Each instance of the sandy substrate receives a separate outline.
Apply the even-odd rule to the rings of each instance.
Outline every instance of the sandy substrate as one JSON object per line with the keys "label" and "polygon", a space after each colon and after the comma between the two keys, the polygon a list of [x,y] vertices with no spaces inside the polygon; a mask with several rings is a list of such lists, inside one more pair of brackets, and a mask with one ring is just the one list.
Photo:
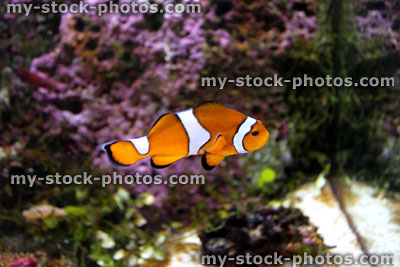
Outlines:
{"label": "sandy substrate", "polygon": [[[385,197],[383,193],[375,189],[360,183],[353,183],[343,186],[343,199],[346,209],[363,241],[369,254],[394,254],[394,266],[400,266],[400,204],[392,198]],[[391,266],[389,265],[380,265],[383,266]]]}
{"label": "sandy substrate", "polygon": [[[315,183],[310,183],[303,186],[294,192],[289,197],[289,205],[301,209],[304,214],[309,217],[311,222],[318,227],[319,234],[323,237],[326,244],[336,246],[330,252],[337,254],[352,254],[355,260],[362,255],[368,254],[375,258],[387,254],[393,258],[393,265],[385,264],[377,264],[376,266],[400,266],[399,256],[400,242],[400,203],[392,198],[387,197],[380,191],[364,184],[357,182],[339,183],[340,194],[343,202],[343,207],[348,216],[346,217],[333,193],[329,183],[324,182],[317,187]],[[337,265],[340,266],[373,266],[375,265],[354,265]],[[364,252],[362,249],[361,242],[364,246]],[[349,226],[353,223],[353,229]],[[357,238],[356,232],[360,236]]]}
{"label": "sandy substrate", "polygon": [[[400,266],[400,202],[395,200],[398,196],[389,198],[380,191],[364,184],[357,182],[341,182],[339,185],[342,209],[330,185],[321,176],[318,182],[305,184],[300,188],[287,196],[286,200],[279,202],[280,205],[298,208],[310,219],[311,223],[318,227],[318,233],[323,237],[325,244],[334,247],[329,251],[333,255],[350,255],[356,260],[366,252],[370,255],[376,255],[389,254],[392,258],[394,265],[385,264],[369,265],[364,264],[336,265],[324,265],[329,266]],[[195,267],[202,266],[199,262],[201,243],[195,232],[182,233],[182,238],[169,248],[169,259],[163,264],[157,266],[182,267],[180,266]],[[289,262],[284,266],[293,266]]]}

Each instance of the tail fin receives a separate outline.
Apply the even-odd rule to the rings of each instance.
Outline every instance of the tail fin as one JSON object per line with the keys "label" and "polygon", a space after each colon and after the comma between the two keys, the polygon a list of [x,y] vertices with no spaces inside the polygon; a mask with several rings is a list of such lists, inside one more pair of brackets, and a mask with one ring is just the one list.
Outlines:
{"label": "tail fin", "polygon": [[149,142],[146,136],[140,138],[125,140],[121,140],[107,143],[103,145],[103,150],[106,151],[110,161],[118,166],[126,167],[134,164],[140,160],[149,156],[148,154],[149,150]]}

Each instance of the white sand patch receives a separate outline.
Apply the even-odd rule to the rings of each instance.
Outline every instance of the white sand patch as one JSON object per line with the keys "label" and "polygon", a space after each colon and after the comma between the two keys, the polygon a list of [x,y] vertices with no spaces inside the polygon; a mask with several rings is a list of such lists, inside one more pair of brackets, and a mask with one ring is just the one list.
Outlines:
{"label": "white sand patch", "polygon": [[[400,217],[400,202],[384,197],[380,191],[361,183],[353,182],[347,185],[343,182],[341,188],[342,196],[346,211],[351,218],[355,227],[362,238],[370,254],[395,253],[394,265],[376,265],[380,266],[391,266],[400,267],[400,227],[399,223]],[[339,203],[334,196],[330,186],[323,178],[316,183],[309,183],[288,195],[284,202],[270,202],[276,204],[298,208],[309,218],[311,223],[318,227],[318,232],[323,238],[326,245],[337,247],[330,250],[330,254],[351,255],[356,259],[363,254],[355,234],[350,227],[346,217],[339,207]],[[156,266],[179,267],[183,266],[194,267],[200,267],[199,258],[201,250],[201,243],[195,231],[183,233],[168,249],[168,259],[163,263]],[[371,266],[369,265],[341,265],[346,266]],[[291,263],[286,262],[284,266],[292,266]]]}
{"label": "white sand patch", "polygon": [[[370,254],[395,254],[397,262],[395,262],[394,266],[400,266],[400,224],[400,203],[384,196],[383,192],[361,183],[356,182],[343,187],[343,200],[345,204],[346,210],[352,219],[357,230],[362,237]],[[379,265],[382,266],[392,266],[394,265]]]}
{"label": "white sand patch", "polygon": [[316,187],[313,182],[303,186],[291,194],[290,198],[291,202],[291,206],[298,208],[302,211],[304,215],[309,217],[311,223],[318,227],[318,233],[323,237],[325,245],[336,247],[331,250],[332,253],[341,254],[346,254],[351,253],[353,256],[357,257],[362,254],[360,246],[355,235],[352,231],[348,224],[345,216],[340,209],[339,205],[334,196],[329,185],[325,184],[321,189]]}

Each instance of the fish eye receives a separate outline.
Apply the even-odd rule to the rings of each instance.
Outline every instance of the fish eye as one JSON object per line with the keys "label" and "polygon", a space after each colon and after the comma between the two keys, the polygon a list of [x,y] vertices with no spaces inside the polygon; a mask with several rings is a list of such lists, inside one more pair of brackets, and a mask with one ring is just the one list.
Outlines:
{"label": "fish eye", "polygon": [[255,131],[251,132],[252,136],[257,136],[259,133],[259,131]]}

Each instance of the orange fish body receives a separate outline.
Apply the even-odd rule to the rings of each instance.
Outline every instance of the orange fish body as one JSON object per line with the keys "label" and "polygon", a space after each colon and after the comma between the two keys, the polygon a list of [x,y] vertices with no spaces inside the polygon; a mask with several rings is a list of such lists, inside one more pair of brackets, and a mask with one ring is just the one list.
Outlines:
{"label": "orange fish body", "polygon": [[143,137],[134,139],[116,141],[105,144],[103,148],[107,153],[111,161],[120,166],[129,166],[134,164],[143,158],[150,157],[152,166],[156,168],[163,168],[168,166],[180,159],[192,155],[203,155],[202,160],[202,164],[205,169],[210,170],[216,166],[227,156],[241,153],[245,153],[256,150],[264,146],[268,140],[270,134],[260,121],[247,116],[237,111],[230,109],[219,103],[213,102],[206,102],[196,106],[191,109],[175,113],[168,113],[160,116],[149,130],[147,135]]}

